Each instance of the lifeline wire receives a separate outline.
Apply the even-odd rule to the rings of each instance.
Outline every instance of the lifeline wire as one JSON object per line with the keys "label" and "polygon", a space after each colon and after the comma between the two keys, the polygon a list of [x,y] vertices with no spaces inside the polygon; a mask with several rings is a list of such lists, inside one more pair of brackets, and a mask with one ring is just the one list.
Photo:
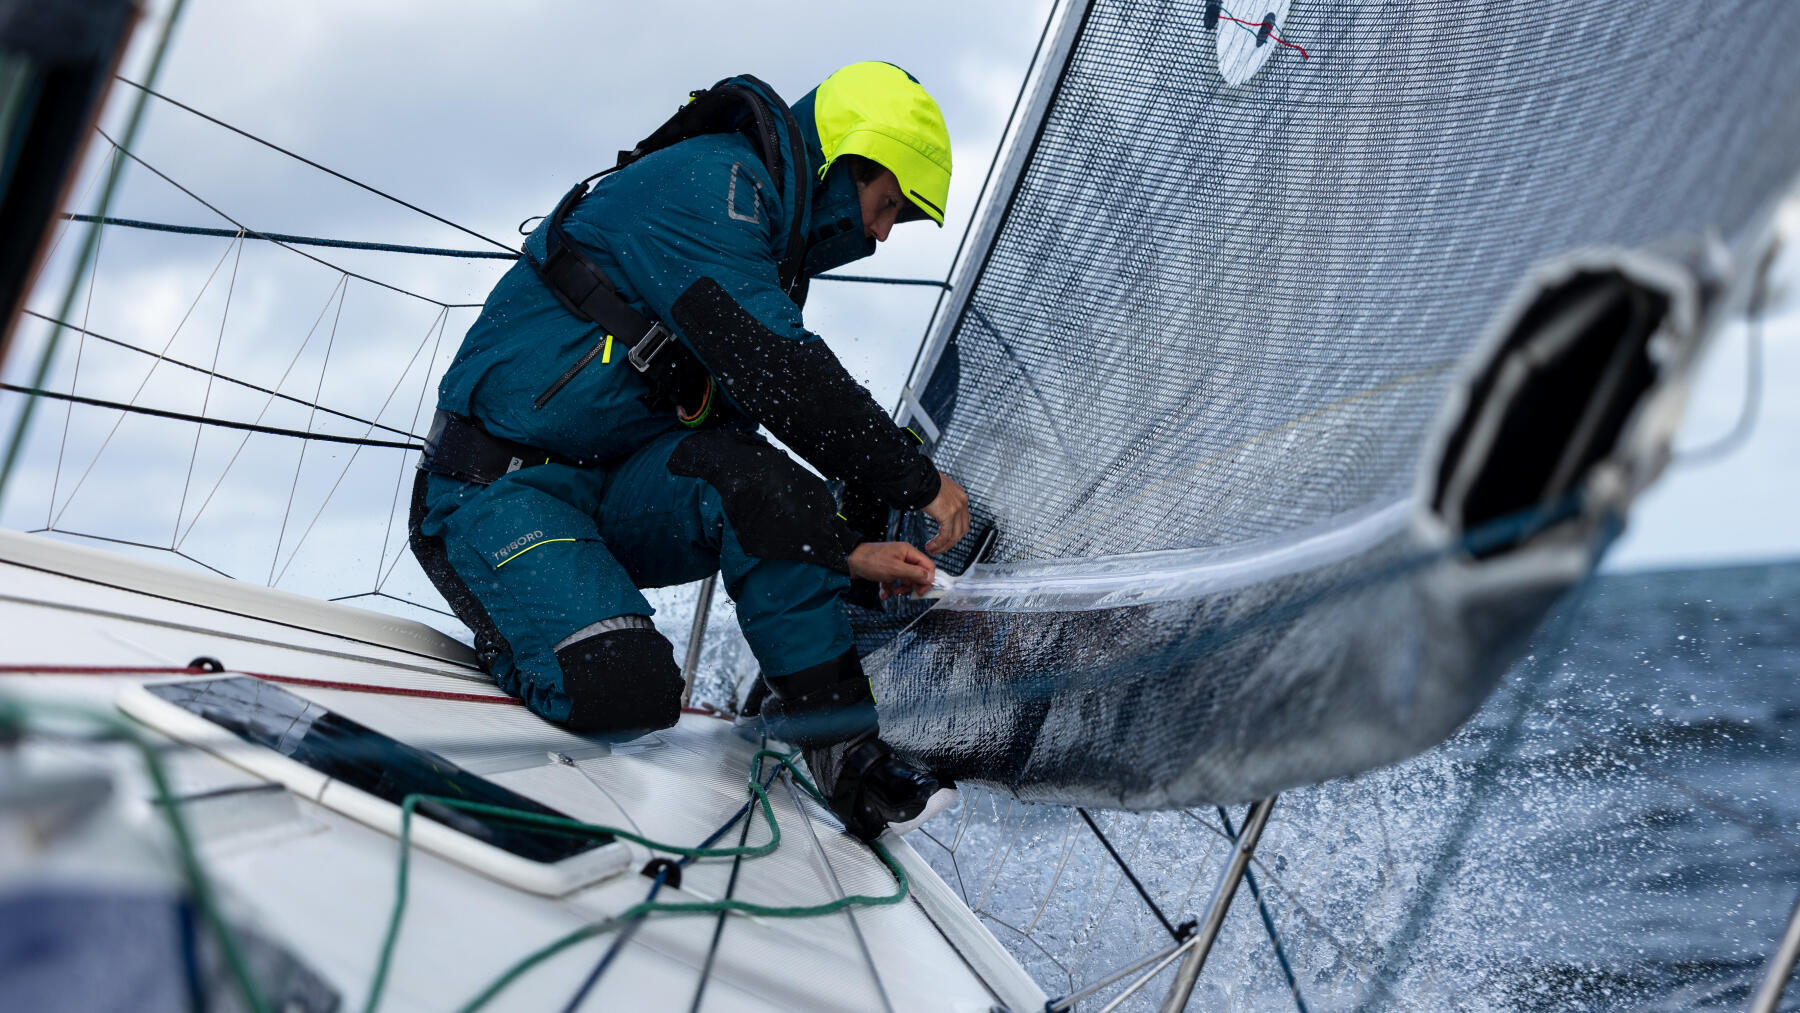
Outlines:
{"label": "lifeline wire", "polygon": [[62,327],[83,331],[87,336],[108,344],[149,357],[179,368],[221,380],[231,384],[350,421],[417,440],[422,438],[409,432],[322,405],[194,364],[90,330],[86,330],[71,322],[60,320],[27,308],[19,312]]}
{"label": "lifeline wire", "polygon": [[421,450],[423,444],[331,435],[234,421],[159,409],[0,382],[0,390],[36,397],[40,397],[126,412],[264,434],[284,436],[316,441],[405,450]]}
{"label": "lifeline wire", "polygon": [[[303,245],[465,259],[491,259],[517,261],[518,255],[512,252],[459,249],[336,239],[270,232],[252,238],[293,245]],[[229,237],[238,234],[232,230],[82,214],[63,214],[61,218],[78,222],[94,223],[142,230],[213,237]]]}
{"label": "lifeline wire", "polygon": [[480,304],[449,303],[348,270],[296,247],[270,238],[262,233],[247,227],[120,144],[104,131],[96,129],[98,133],[124,155],[200,204],[239,228],[246,237],[268,240],[301,256],[341,273],[389,290],[444,308],[477,308]]}

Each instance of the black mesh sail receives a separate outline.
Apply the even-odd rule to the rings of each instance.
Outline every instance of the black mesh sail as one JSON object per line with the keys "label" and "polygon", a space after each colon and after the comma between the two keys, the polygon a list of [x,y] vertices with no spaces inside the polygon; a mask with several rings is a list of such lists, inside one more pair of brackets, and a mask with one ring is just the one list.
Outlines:
{"label": "black mesh sail", "polygon": [[[1747,287],[1773,210],[1800,166],[1800,3],[1727,2],[1677,10],[1660,3],[1072,3],[1057,16],[1023,117],[901,410],[998,535],[994,550],[929,611],[908,604],[859,618],[889,738],[952,775],[1003,784],[1027,798],[1141,808],[1235,801],[1393,761],[1436,743],[1478,706],[1557,596],[1590,573],[1635,495],[1662,465],[1692,360]],[[973,537],[948,562],[966,563]]]}

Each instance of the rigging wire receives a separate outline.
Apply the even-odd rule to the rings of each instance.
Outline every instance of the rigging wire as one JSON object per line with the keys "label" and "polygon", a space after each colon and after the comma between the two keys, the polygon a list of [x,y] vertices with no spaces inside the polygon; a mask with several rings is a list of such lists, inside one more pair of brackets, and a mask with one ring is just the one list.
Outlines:
{"label": "rigging wire", "polygon": [[[244,248],[244,243],[239,239],[226,292],[209,373],[216,373],[225,334]],[[182,495],[179,501],[171,534],[171,546],[179,539],[182,518],[190,491],[203,431],[202,427],[196,425],[190,458],[184,481]],[[215,381],[210,374],[206,381],[205,390],[199,414],[203,416],[208,414]]]}
{"label": "rigging wire", "polygon": [[[315,319],[274,384],[277,389],[284,385],[298,364],[335,299],[340,315],[343,302],[347,297],[349,278],[340,274],[329,292]],[[174,543],[179,549],[191,535],[221,489],[249,443],[250,435],[245,433],[187,526],[187,530]],[[253,421],[261,423],[274,403],[274,397],[266,398]],[[320,366],[321,378],[329,362],[330,349],[329,342]],[[306,430],[311,432],[317,412],[309,412]],[[314,401],[320,400],[323,386],[315,388]],[[372,425],[362,435],[368,438],[373,432]],[[277,552],[281,542],[278,535]],[[379,419],[380,409],[375,414]]]}
{"label": "rigging wire", "polygon": [[347,601],[370,597],[386,599],[434,613],[456,620],[460,620],[453,612],[418,602],[384,591],[378,590],[359,592],[331,597],[325,600],[336,602]]}
{"label": "rigging wire", "polygon": [[[384,529],[382,545],[373,576],[374,589],[379,592],[384,582],[384,569],[391,573],[392,567],[384,567],[387,549],[391,540],[402,492],[409,469],[407,460],[403,458],[397,462],[395,487],[388,518]],[[422,419],[424,403],[428,393],[435,389],[432,383],[433,367],[438,362],[447,320],[440,314],[437,339],[422,371],[412,424],[417,429]],[[409,553],[410,539],[405,539],[397,549],[394,566]]]}
{"label": "rigging wire", "polygon": [[[252,238],[288,244],[467,259],[488,259],[516,261],[519,255],[514,252],[485,251],[338,239],[270,232]],[[71,221],[177,234],[216,237],[236,236],[236,232],[232,230],[115,217],[65,213],[60,217]]]}
{"label": "rigging wire", "polygon": [[305,164],[447,226],[517,255],[516,249],[434,213],[387,192],[362,182],[297,153],[208,114],[145,85],[115,74],[116,80],[198,117]]}
{"label": "rigging wire", "polygon": [[422,450],[422,444],[344,436],[303,431],[196,415],[30,387],[0,381],[0,390],[26,395],[150,416],[257,433],[360,446],[406,450]]}
{"label": "rigging wire", "polygon": [[301,256],[339,272],[388,290],[420,300],[442,308],[480,308],[482,304],[449,303],[345,269],[293,245],[271,238],[265,234],[249,228],[122,145],[97,127],[97,132],[124,155],[200,204],[237,227],[246,237],[270,241]]}
{"label": "rigging wire", "polygon": [[[72,386],[79,382],[85,347],[85,328],[91,317],[91,303],[99,266],[101,248],[100,237],[96,234],[92,249],[92,260],[88,263],[87,268],[89,282],[88,297],[83,306],[83,336],[77,343],[77,353],[71,379]],[[47,525],[54,526],[59,517],[55,506],[68,445],[68,437],[72,419],[72,405],[66,408],[61,433],[59,437],[56,462],[47,507]],[[113,430],[108,435],[107,440],[103,441],[100,451],[84,473],[75,490],[70,495],[70,502],[94,464],[117,429],[116,423]],[[210,283],[217,272],[219,266],[215,266],[213,273],[202,288],[202,293]],[[131,399],[135,401],[142,388],[142,383]],[[231,248],[228,244],[225,255],[221,256],[220,265]],[[28,401],[25,406],[28,409],[36,403]],[[117,165],[117,152],[114,151],[114,164]],[[60,333],[52,333],[52,339],[58,338]]]}
{"label": "rigging wire", "polygon": [[[60,508],[55,507],[55,490],[59,482],[65,458],[67,433],[72,411],[72,403],[65,411],[64,440],[59,446],[52,492],[48,525],[54,527],[69,508],[123,425],[125,415],[120,415],[113,423]],[[161,349],[166,352],[173,344],[232,252],[241,249],[241,239],[227,244],[218,261]],[[84,310],[82,322],[82,336],[79,342],[74,374],[71,379],[71,394],[79,386],[80,368],[84,358],[89,314]],[[157,369],[154,362],[138,382],[128,401],[134,405],[143,394]]]}
{"label": "rigging wire", "polygon": [[[80,531],[47,523],[44,527],[28,530],[27,534],[55,533],[107,543],[142,548],[171,553],[226,579],[236,579],[233,575],[187,553],[178,547]],[[2,600],[13,601],[8,598]]]}
{"label": "rigging wire", "polygon": [[[316,511],[290,552],[287,563],[282,565],[280,573],[270,579],[269,586],[274,587],[297,559],[301,549],[328,507],[362,451],[359,446],[351,453]],[[438,313],[406,365],[400,373],[375,415],[379,418],[392,402],[430,339],[435,327],[440,343],[448,311],[446,307]],[[423,366],[426,375],[421,382],[427,382],[433,363],[433,359],[427,359]],[[438,346],[434,343],[432,355],[436,355]],[[291,511],[291,500],[287,509]],[[340,297],[340,313],[342,304]]]}

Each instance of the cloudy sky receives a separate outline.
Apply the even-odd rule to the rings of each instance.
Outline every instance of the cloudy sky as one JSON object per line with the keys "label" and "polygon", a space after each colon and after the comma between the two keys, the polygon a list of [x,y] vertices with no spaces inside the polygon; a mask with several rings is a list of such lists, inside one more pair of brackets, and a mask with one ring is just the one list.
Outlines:
{"label": "cloudy sky", "polygon": [[[382,0],[374,3],[190,0],[158,89],[491,237],[517,243],[516,226],[665,119],[692,88],[738,72],[753,72],[793,99],[844,62],[883,58],[909,68],[938,98],[954,135],[956,170],[946,229],[906,226],[859,272],[943,278],[1049,8],[1048,0],[880,5],[692,2],[680,5]],[[177,423],[114,426],[111,412],[40,405],[28,455],[0,511],[0,525],[21,530],[54,526],[169,546],[240,576],[315,594],[420,590],[399,536],[407,464],[397,452],[349,450],[208,431]],[[73,312],[90,330],[204,365],[409,430],[430,412],[428,388],[475,313],[438,304],[479,303],[503,267],[497,263],[316,251],[334,264],[426,297],[398,294],[263,244],[149,234],[107,229],[91,295],[84,289]],[[1639,511],[1610,565],[1632,568],[1800,555],[1793,504],[1800,502],[1800,403],[1787,394],[1800,374],[1800,256],[1781,262],[1785,299],[1764,326],[1764,396],[1752,439],[1721,461],[1674,468]],[[468,248],[486,245],[154,101],[134,149],[147,161],[251,229]],[[105,397],[140,397],[146,403],[358,435],[367,428],[172,369],[95,341],[65,343],[50,385]],[[882,402],[892,404],[932,307],[932,290],[817,285],[807,318]],[[1744,399],[1744,333],[1726,333],[1701,378],[1683,442],[1698,446],[1731,429]],[[120,216],[218,226],[226,222],[135,164],[111,210]],[[76,242],[63,242],[30,306],[54,313]],[[27,377],[45,328],[28,322],[4,371],[15,383]],[[126,76],[140,79],[166,2],[158,0],[125,63]],[[75,188],[86,210],[108,153],[96,148]],[[117,88],[102,121],[115,136],[134,93]],[[0,394],[0,431],[10,431],[20,398]],[[379,545],[367,538],[370,514],[390,517]]]}

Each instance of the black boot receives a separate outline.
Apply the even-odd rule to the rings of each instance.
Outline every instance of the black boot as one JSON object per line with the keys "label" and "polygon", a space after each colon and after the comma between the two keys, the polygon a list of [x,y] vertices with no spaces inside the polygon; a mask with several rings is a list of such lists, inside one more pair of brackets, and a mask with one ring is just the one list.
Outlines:
{"label": "black boot", "polygon": [[863,841],[872,841],[891,825],[906,822],[918,817],[941,784],[934,776],[898,756],[872,731],[849,741],[802,752],[816,785],[850,833]]}
{"label": "black boot", "polygon": [[891,824],[908,821],[919,815],[940,784],[932,775],[902,759],[879,736],[875,702],[857,656],[853,650],[830,661],[769,682],[773,690],[761,708],[770,735],[798,745],[816,786],[850,833],[864,841],[872,840]]}
{"label": "black boot", "polygon": [[780,678],[764,679],[772,691],[762,700],[760,711],[770,736],[807,748],[841,742],[878,729],[874,697],[854,649],[828,661]]}

